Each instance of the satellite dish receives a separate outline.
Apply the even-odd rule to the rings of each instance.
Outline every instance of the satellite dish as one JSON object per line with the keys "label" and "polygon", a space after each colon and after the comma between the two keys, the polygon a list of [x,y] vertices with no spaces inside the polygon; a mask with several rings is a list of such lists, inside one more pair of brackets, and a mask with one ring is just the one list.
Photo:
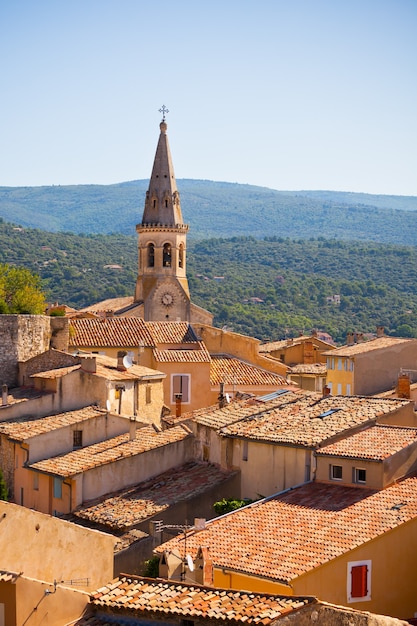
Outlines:
{"label": "satellite dish", "polygon": [[193,572],[194,570],[194,563],[190,555],[188,553],[186,556],[186,559],[189,571]]}
{"label": "satellite dish", "polygon": [[127,369],[129,369],[133,364],[131,357],[129,355],[125,355],[123,358],[123,366]]}
{"label": "satellite dish", "polygon": [[111,407],[111,404],[109,399],[107,399],[106,402],[106,410],[109,411],[110,411]]}
{"label": "satellite dish", "polygon": [[226,402],[229,403],[230,403],[230,397],[228,393],[226,393]]}

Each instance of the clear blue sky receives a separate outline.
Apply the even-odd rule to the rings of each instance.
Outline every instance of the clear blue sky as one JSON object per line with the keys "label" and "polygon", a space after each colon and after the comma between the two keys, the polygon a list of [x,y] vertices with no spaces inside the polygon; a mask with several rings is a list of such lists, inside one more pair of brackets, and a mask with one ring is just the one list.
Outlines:
{"label": "clear blue sky", "polygon": [[66,0],[0,0],[1,113],[0,118],[0,186],[106,183],[149,178],[159,132],[160,106],[168,106],[168,131],[176,177],[245,183],[283,190],[322,189],[417,196],[417,0]]}

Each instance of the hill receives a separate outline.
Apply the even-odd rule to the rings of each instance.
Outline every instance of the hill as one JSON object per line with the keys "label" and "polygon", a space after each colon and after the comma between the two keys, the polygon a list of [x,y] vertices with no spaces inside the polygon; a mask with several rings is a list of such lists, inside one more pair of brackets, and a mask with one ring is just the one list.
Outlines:
{"label": "hill", "polygon": [[[317,328],[329,332],[337,342],[343,343],[347,331],[374,332],[377,325],[384,325],[388,334],[417,337],[417,247],[386,244],[329,240],[323,237],[309,240],[271,237],[260,240],[250,237],[190,241],[188,245],[187,272],[193,301],[214,313],[216,326],[226,325],[236,331],[266,340],[279,339]],[[118,234],[108,235],[78,235],[67,233],[53,233],[0,222],[0,263],[22,265],[39,274],[48,299],[80,308],[107,298],[133,295],[137,271],[137,237]]]}
{"label": "hill", "polygon": [[[326,191],[279,191],[262,187],[232,183],[182,179],[178,181],[184,220],[191,225],[189,239],[203,239],[228,236],[252,236],[260,239],[267,235],[294,238],[320,237],[413,245],[417,245],[417,232],[415,225],[417,206],[417,197],[386,196]],[[54,232],[70,232],[87,235],[119,233],[127,235],[135,235],[135,226],[141,219],[148,180],[139,180],[112,185],[92,185],[29,187],[0,187],[0,215],[4,220],[30,228],[37,228]]]}

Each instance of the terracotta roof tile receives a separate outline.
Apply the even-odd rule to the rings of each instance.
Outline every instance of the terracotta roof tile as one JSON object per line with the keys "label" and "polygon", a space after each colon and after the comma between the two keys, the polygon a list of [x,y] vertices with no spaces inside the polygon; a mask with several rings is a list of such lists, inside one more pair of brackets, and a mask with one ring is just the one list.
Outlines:
{"label": "terracotta roof tile", "polygon": [[186,322],[149,322],[145,322],[146,327],[153,339],[154,345],[163,344],[174,344],[195,343],[197,342],[197,338],[191,325]]}
{"label": "terracotta roof tile", "polygon": [[320,374],[325,375],[327,372],[327,368],[325,364],[319,363],[315,363],[311,364],[297,364],[288,368],[288,374],[316,374],[314,375]]}
{"label": "terracotta roof tile", "polygon": [[144,321],[138,317],[112,317],[108,318],[74,318],[70,319],[69,324],[72,331],[70,335],[70,342],[71,346],[80,348],[91,347],[128,347],[137,348],[141,340],[146,345],[153,345],[153,341]]}
{"label": "terracotta roof tile", "polygon": [[62,477],[73,476],[103,465],[116,462],[128,457],[134,456],[184,439],[190,436],[190,432],[187,428],[180,426],[158,432],[150,425],[137,430],[135,439],[131,440],[128,433],[76,450],[66,454],[39,461],[28,466],[38,471]]}
{"label": "terracotta roof tile", "polygon": [[372,340],[356,343],[352,345],[346,345],[323,353],[323,355],[332,357],[345,356],[349,357],[375,350],[387,348],[415,341],[417,346],[417,341],[412,339],[405,338],[389,337],[385,336],[372,339]]}
{"label": "terracotta roof tile", "polygon": [[278,374],[268,371],[262,368],[248,363],[237,358],[226,355],[216,354],[218,355],[211,355],[210,381],[212,385],[219,385],[222,381],[226,384],[247,385],[273,385],[278,386],[287,384],[287,380]]}
{"label": "terracotta roof tile", "polygon": [[[194,559],[200,546],[208,546],[214,567],[226,568],[288,583],[292,580],[417,517],[417,477],[410,477],[380,491],[319,483],[310,483],[283,493],[275,497],[255,503],[216,519],[208,521],[204,530],[193,530],[187,534],[187,551]],[[156,548],[157,552],[177,550],[183,553],[184,536],[178,536]]]}
{"label": "terracotta roof tile", "polygon": [[156,362],[175,363],[181,362],[182,363],[210,363],[211,359],[210,355],[204,344],[201,342],[196,342],[196,348],[188,349],[161,349],[153,348],[153,354]]}
{"label": "terracotta roof tile", "polygon": [[264,403],[249,400],[231,403],[220,409],[215,407],[195,411],[190,414],[194,422],[219,430],[223,436],[238,437],[254,440],[314,447],[334,436],[356,426],[375,420],[378,416],[386,414],[408,404],[409,400],[373,398],[353,396],[325,396],[312,392],[294,392],[290,391]]}
{"label": "terracotta roof tile", "polygon": [[6,435],[12,439],[18,441],[24,441],[32,437],[34,437],[62,428],[88,420],[93,419],[98,416],[106,415],[106,411],[95,406],[90,406],[78,410],[70,411],[40,418],[36,417],[20,417],[9,420],[6,422],[0,422],[0,433]]}
{"label": "terracotta roof tile", "polygon": [[92,595],[92,602],[97,611],[101,607],[120,611],[126,614],[133,613],[144,618],[151,613],[160,620],[180,616],[184,619],[206,619],[249,624],[270,624],[278,618],[317,600],[311,597],[283,596],[205,587],[195,584],[180,583],[158,579],[147,579],[123,574],[112,583],[100,589]]}
{"label": "terracotta roof tile", "polygon": [[191,462],[143,482],[132,488],[123,490],[82,506],[74,513],[76,517],[89,520],[91,522],[106,526],[118,531],[125,530],[144,521],[150,517],[163,512],[170,506],[180,501],[185,501],[223,482],[236,473],[223,470],[216,466],[204,463]]}
{"label": "terracotta roof tile", "polygon": [[376,425],[354,434],[339,441],[325,446],[316,452],[319,456],[327,455],[351,458],[358,458],[379,461],[389,457],[403,449],[417,443],[417,429],[397,426],[385,425]]}
{"label": "terracotta roof tile", "polygon": [[91,312],[100,312],[115,311],[126,307],[133,304],[134,300],[133,296],[127,296],[125,297],[113,298],[104,300],[84,308],[85,309],[80,309],[80,312],[84,311]]}
{"label": "terracotta roof tile", "polygon": [[0,570],[0,582],[8,582],[15,583],[21,574],[3,570]]}

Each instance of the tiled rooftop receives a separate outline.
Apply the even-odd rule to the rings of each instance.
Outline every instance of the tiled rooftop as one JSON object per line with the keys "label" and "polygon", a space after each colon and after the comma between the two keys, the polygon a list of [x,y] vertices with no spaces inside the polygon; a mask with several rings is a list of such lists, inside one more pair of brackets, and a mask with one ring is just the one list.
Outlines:
{"label": "tiled rooftop", "polygon": [[[272,410],[284,404],[293,402],[300,397],[300,393],[290,391],[266,403],[256,401],[256,399],[249,399],[234,401],[222,408],[220,408],[216,405],[206,408],[198,409],[186,415],[187,418],[193,419],[196,423],[216,429],[219,429],[227,425],[244,419],[263,414],[266,410]],[[316,398],[321,397],[316,394]]]}
{"label": "tiled rooftop", "polygon": [[413,444],[417,444],[417,429],[397,426],[383,425],[376,424],[376,425],[356,433],[337,442],[327,445],[317,451],[317,455],[327,455],[351,458],[358,458],[379,461],[389,457],[403,449]]}
{"label": "tiled rooftop", "polygon": [[218,385],[222,382],[228,385],[236,384],[237,385],[273,385],[278,386],[287,384],[287,380],[279,375],[243,361],[237,358],[226,355],[219,354],[211,356],[210,379],[211,385]]}
{"label": "tiled rooftop", "polygon": [[186,322],[149,322],[145,322],[147,328],[153,339],[154,345],[167,344],[182,344],[197,343],[197,338],[191,325]]}
{"label": "tiled rooftop", "polygon": [[111,317],[107,318],[73,318],[69,320],[70,329],[73,329],[70,335],[70,342],[71,346],[80,348],[87,347],[132,347],[137,348],[141,340],[146,345],[153,345],[153,341],[144,321],[138,317]]}
{"label": "tiled rooftop", "polygon": [[[207,522],[205,530],[189,532],[186,539],[187,551],[194,560],[200,545],[208,548],[215,567],[226,568],[288,583],[292,580],[417,517],[417,477],[410,477],[380,491],[312,482],[283,493],[273,498],[255,503],[219,518]],[[155,549],[160,553],[166,550],[184,552],[184,536],[178,536]]]}
{"label": "tiled rooftop", "polygon": [[106,415],[106,411],[95,406],[90,406],[78,410],[70,411],[40,418],[38,417],[22,417],[14,418],[6,422],[0,422],[0,434],[6,435],[16,441],[23,441],[36,436],[88,420],[96,418],[98,416]]}
{"label": "tiled rooftop", "polygon": [[66,454],[39,461],[28,466],[32,469],[62,477],[67,477],[76,475],[106,464],[116,462],[124,458],[131,457],[168,444],[183,440],[191,434],[187,428],[180,426],[158,432],[150,425],[137,430],[135,439],[131,440],[128,433],[76,450]]}
{"label": "tiled rooftop", "polygon": [[346,345],[324,353],[322,354],[332,357],[346,356],[349,357],[375,350],[393,347],[413,341],[412,339],[402,338],[384,336],[366,341],[356,343],[352,345]]}
{"label": "tiled rooftop", "polygon": [[311,364],[297,364],[293,366],[289,367],[288,372],[290,374],[313,374],[315,375],[320,374],[325,375],[327,371],[326,364],[318,363],[313,363]]}
{"label": "tiled rooftop", "polygon": [[18,578],[21,575],[10,571],[0,570],[0,582],[9,582],[14,584]]}
{"label": "tiled rooftop", "polygon": [[318,341],[323,344],[328,343],[329,349],[333,345],[317,337],[309,335],[303,335],[290,339],[286,339],[273,342],[268,342],[260,345],[259,352],[264,353],[268,353],[304,343],[307,341]]}
{"label": "tiled rooftop", "polygon": [[144,619],[152,614],[154,619],[164,620],[168,619],[209,620],[250,624],[260,624],[266,626],[278,618],[288,614],[308,604],[317,602],[313,597],[282,596],[221,589],[177,582],[144,578],[122,574],[119,578],[92,594],[91,599],[94,607],[123,611],[127,616],[130,612]]}
{"label": "tiled rooftop", "polygon": [[188,349],[165,349],[165,350],[154,348],[153,353],[156,362],[165,363],[210,363],[211,359],[210,355],[204,344],[201,342],[197,342],[196,348]]}
{"label": "tiled rooftop", "polygon": [[114,531],[124,531],[165,510],[172,505],[180,501],[185,501],[223,482],[236,472],[228,472],[210,464],[190,462],[180,467],[172,469],[142,483],[138,486],[130,489],[126,489],[89,503],[75,511],[75,516],[110,528]]}
{"label": "tiled rooftop", "polygon": [[368,422],[408,404],[408,400],[374,398],[350,396],[325,396],[312,392],[288,392],[264,403],[250,401],[233,402],[221,409],[213,407],[192,412],[192,419],[197,423],[220,430],[221,435],[275,443],[283,443],[313,447],[344,431]]}

